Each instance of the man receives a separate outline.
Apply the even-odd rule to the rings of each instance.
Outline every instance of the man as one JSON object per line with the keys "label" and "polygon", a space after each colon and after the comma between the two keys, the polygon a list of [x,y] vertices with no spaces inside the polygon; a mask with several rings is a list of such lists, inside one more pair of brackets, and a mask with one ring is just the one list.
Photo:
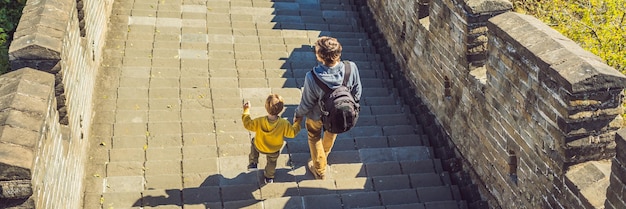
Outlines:
{"label": "man", "polygon": [[308,141],[311,159],[308,164],[308,168],[313,174],[316,179],[326,179],[327,158],[334,144],[337,134],[331,133],[325,130],[322,137],[322,128],[320,100],[324,94],[324,90],[317,85],[313,77],[316,76],[331,89],[341,86],[344,79],[346,64],[350,65],[351,71],[350,76],[347,81],[347,85],[351,90],[352,95],[356,101],[360,100],[362,88],[358,68],[353,62],[341,62],[342,45],[335,38],[323,36],[319,38],[315,45],[315,53],[317,60],[320,64],[313,68],[313,73],[309,72],[305,75],[305,79],[300,103],[295,112],[294,121],[300,120],[305,116],[307,117],[305,123],[308,134]]}

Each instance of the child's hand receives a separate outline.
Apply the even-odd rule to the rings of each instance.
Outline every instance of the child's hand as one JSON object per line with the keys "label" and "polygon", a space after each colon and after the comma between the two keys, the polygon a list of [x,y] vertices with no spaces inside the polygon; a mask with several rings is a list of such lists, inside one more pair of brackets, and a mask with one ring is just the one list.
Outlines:
{"label": "child's hand", "polygon": [[243,109],[245,110],[250,108],[250,101],[246,101],[243,105]]}

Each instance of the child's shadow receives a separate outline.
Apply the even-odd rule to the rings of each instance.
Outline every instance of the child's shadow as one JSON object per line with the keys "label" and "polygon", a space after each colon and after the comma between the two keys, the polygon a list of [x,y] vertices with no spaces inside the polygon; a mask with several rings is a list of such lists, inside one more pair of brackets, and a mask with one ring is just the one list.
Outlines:
{"label": "child's shadow", "polygon": [[[142,198],[135,201],[132,207],[152,207],[168,205],[184,206],[195,205],[202,205],[206,208],[238,208],[245,207],[256,204],[263,200],[261,196],[261,189],[266,185],[263,180],[263,170],[243,172],[232,178],[225,177],[221,174],[215,174],[208,177],[198,187],[179,189],[166,189],[164,192],[156,190],[145,190]],[[276,173],[280,172],[281,178],[276,182],[289,178],[283,175],[289,175],[293,178],[286,169],[277,169]],[[157,191],[158,195],[148,195],[150,191]]]}

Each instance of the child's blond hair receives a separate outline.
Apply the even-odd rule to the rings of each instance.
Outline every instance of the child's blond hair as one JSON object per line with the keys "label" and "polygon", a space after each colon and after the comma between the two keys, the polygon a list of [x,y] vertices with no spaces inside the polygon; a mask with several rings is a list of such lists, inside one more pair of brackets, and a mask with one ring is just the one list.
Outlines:
{"label": "child's blond hair", "polygon": [[265,107],[269,115],[276,115],[280,114],[283,110],[284,106],[284,101],[282,97],[280,95],[276,94],[270,94],[267,98],[265,103]]}
{"label": "child's blond hair", "polygon": [[315,46],[315,52],[323,62],[324,65],[331,65],[340,61],[342,51],[342,47],[336,38],[329,37],[323,36],[316,41]]}

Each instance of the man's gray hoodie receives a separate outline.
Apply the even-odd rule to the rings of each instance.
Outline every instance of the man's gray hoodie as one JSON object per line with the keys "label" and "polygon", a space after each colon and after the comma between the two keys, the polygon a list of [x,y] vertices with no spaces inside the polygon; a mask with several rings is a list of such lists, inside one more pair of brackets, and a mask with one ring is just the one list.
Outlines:
{"label": "man's gray hoodie", "polygon": [[[313,68],[315,75],[311,74],[311,71],[306,73],[302,94],[301,101],[295,112],[295,117],[301,117],[305,116],[312,120],[320,120],[321,116],[320,101],[321,97],[324,95],[324,91],[317,84],[312,76],[318,76],[318,78],[332,89],[339,87],[342,83],[345,72],[345,66],[344,62],[340,62],[332,67],[330,67],[320,64]],[[347,82],[348,87],[350,87],[356,101],[360,100],[362,91],[362,87],[358,69],[355,63],[349,62],[351,66],[351,72],[350,77]]]}

